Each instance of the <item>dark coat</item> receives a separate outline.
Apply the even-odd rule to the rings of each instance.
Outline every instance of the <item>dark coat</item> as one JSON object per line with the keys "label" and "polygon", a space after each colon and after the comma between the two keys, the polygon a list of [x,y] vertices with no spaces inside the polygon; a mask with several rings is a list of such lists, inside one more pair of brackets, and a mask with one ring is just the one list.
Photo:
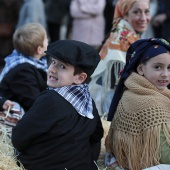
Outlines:
{"label": "dark coat", "polygon": [[170,1],[168,0],[159,0],[158,3],[158,10],[157,14],[165,13],[167,17],[167,18],[163,23],[163,24],[158,27],[154,27],[155,35],[155,37],[159,38],[163,38],[169,42],[170,44],[170,36],[169,32],[170,28]]}
{"label": "dark coat", "polygon": [[40,95],[35,102],[31,108],[23,117],[13,129],[12,136],[12,142],[14,146],[20,152],[18,159],[22,162],[26,169],[31,170],[41,170],[45,169],[52,170],[93,170],[95,169],[90,167],[94,164],[92,157],[92,145],[96,144],[100,142],[103,135],[103,129],[99,115],[93,101],[93,111],[94,119],[89,119],[78,114],[74,107],[67,101],[63,97],[53,90],[47,90]]}
{"label": "dark coat", "polygon": [[3,105],[6,100],[7,99],[1,98],[0,99],[0,111],[1,111],[5,110],[3,109]]}
{"label": "dark coat", "polygon": [[46,17],[48,22],[53,23],[61,24],[63,21],[64,16],[66,16],[69,12],[69,8],[71,1],[72,0],[46,0],[45,3],[45,7]]}
{"label": "dark coat", "polygon": [[0,96],[4,97],[3,98],[11,100],[19,103],[23,108],[26,112],[29,109],[35,100],[42,91],[46,90],[47,86],[46,84],[47,74],[42,70],[38,69],[34,66],[30,64],[26,63],[18,65],[15,67],[8,72],[3,79],[0,84]]}
{"label": "dark coat", "polygon": [[4,0],[0,0],[0,69],[4,69],[3,68],[5,64],[4,58],[8,55],[11,54],[13,49],[14,49],[12,41],[12,37],[15,30],[16,25],[18,21],[18,17],[20,8],[22,4],[22,0],[10,0],[8,1]]}

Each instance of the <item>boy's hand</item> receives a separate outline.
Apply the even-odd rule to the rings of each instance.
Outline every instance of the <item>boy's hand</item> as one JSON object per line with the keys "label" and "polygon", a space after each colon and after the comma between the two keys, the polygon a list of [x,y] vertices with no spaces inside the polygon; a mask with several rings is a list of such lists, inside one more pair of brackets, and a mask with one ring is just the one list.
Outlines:
{"label": "boy's hand", "polygon": [[14,103],[12,101],[8,100],[7,99],[3,105],[3,109],[6,110],[10,107],[12,108],[14,105]]}

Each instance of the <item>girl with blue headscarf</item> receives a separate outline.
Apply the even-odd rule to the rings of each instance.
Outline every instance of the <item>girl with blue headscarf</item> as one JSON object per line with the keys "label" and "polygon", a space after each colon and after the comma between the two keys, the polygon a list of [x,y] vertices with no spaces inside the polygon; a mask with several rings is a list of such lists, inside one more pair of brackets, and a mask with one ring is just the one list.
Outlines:
{"label": "girl with blue headscarf", "polygon": [[112,101],[108,117],[108,121],[112,121],[106,141],[106,151],[114,155],[119,165],[130,170],[139,170],[159,164],[170,164],[170,92],[167,87],[170,82],[170,45],[163,39],[152,38],[154,39],[142,39],[137,41],[130,46],[127,52],[126,59],[126,64],[121,76]]}

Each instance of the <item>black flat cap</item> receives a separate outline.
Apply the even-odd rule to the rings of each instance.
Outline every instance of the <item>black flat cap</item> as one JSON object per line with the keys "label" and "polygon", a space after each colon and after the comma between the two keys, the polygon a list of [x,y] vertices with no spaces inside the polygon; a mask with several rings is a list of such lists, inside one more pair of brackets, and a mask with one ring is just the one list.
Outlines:
{"label": "black flat cap", "polygon": [[93,73],[98,64],[100,60],[100,57],[97,51],[90,46],[82,42],[77,41],[73,40],[60,40],[53,43],[50,43],[47,48],[47,51],[45,51],[46,54],[51,56],[51,57],[62,61],[70,64],[74,66],[78,66],[79,67],[89,76]]}

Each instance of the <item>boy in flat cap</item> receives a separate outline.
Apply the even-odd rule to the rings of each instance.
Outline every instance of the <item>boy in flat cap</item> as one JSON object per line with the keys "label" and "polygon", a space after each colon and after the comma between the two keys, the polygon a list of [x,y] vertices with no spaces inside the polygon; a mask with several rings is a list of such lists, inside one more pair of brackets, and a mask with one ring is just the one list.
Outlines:
{"label": "boy in flat cap", "polygon": [[15,148],[20,152],[18,158],[27,170],[40,170],[44,169],[53,170],[97,170],[97,167],[94,162],[97,158],[100,150],[100,143],[103,136],[103,129],[98,112],[88,90],[88,86],[86,82],[98,64],[100,57],[95,49],[84,43],[72,40],[61,40],[50,44],[47,49],[46,53],[52,57],[52,62],[48,70],[47,84],[49,88],[39,96],[31,108],[23,117],[13,129],[12,136],[12,142]]}

